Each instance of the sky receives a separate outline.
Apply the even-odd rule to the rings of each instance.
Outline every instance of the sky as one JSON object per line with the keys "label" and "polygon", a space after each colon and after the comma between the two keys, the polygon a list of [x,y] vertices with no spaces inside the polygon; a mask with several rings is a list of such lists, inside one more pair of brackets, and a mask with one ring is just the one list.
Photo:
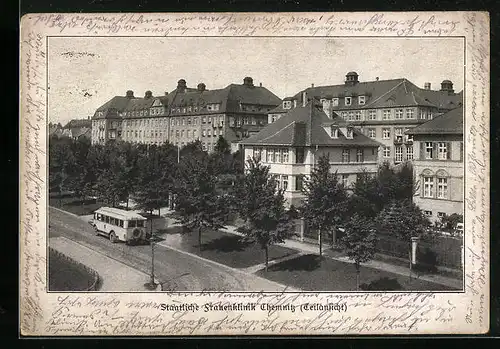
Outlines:
{"label": "sky", "polygon": [[188,87],[194,87],[201,82],[205,83],[207,89],[223,88],[232,83],[241,84],[246,76],[252,77],[255,85],[260,83],[281,98],[291,96],[313,84],[317,86],[342,84],[348,71],[357,71],[360,81],[386,80],[404,77],[422,88],[425,82],[431,82],[431,89],[439,89],[441,81],[447,79],[453,82],[455,91],[461,91],[464,86],[464,55],[463,40],[459,38],[255,38],[248,37],[224,38],[107,37],[93,38],[59,37],[49,39],[48,71],[49,89],[49,121],[65,123],[72,119],[86,118],[93,115],[97,108],[116,95],[125,95],[126,90],[133,90],[136,97],[143,97],[146,90],[151,90],[154,96],[159,96],[176,88],[178,79],[186,79]]}

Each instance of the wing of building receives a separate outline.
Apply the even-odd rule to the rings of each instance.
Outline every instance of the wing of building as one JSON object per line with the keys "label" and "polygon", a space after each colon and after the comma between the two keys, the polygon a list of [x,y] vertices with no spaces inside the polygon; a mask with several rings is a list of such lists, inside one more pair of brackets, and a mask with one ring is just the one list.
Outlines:
{"label": "wing of building", "polygon": [[129,142],[151,144],[160,144],[166,141],[181,146],[199,139],[205,150],[211,151],[216,143],[218,137],[222,136],[230,142],[235,142],[255,134],[267,124],[267,113],[281,104],[281,99],[261,85],[255,86],[252,78],[246,77],[241,84],[231,84],[222,89],[207,90],[205,83],[198,84],[196,88],[189,88],[183,79],[179,80],[176,89],[162,96],[155,97],[148,90],[143,98],[134,97],[133,91],[127,91],[126,96],[116,96],[102,106],[98,108],[93,118],[92,143],[104,143],[110,140],[120,139]]}
{"label": "wing of building", "polygon": [[464,172],[463,159],[464,153],[463,144],[463,120],[464,116],[462,107],[458,107],[406,132],[413,137],[415,147],[418,151],[413,161],[417,188],[414,201],[432,221],[437,221],[444,215],[463,214],[463,183]]}
{"label": "wing of building", "polygon": [[309,101],[306,105],[297,107],[290,110],[275,122],[268,125],[257,134],[238,143],[244,148],[245,159],[252,158],[258,158],[265,165],[270,167],[270,173],[276,176],[280,187],[285,189],[285,195],[289,204],[299,206],[303,197],[302,190],[303,176],[309,176],[320,156],[327,156],[330,160],[332,172],[337,172],[343,184],[348,187],[354,183],[358,174],[365,172],[375,173],[377,169],[377,151],[380,143],[364,135],[334,113],[329,116],[323,111],[321,106]]}
{"label": "wing of building", "polygon": [[328,115],[335,112],[360,130],[369,137],[378,141],[383,145],[380,149],[378,158],[381,163],[385,161],[396,164],[413,159],[414,150],[411,137],[404,137],[406,131],[431,119],[438,115],[462,105],[463,92],[455,93],[452,82],[448,80],[442,81],[440,90],[431,90],[431,83],[426,83],[422,89],[405,78],[386,80],[377,79],[373,81],[361,82],[356,72],[349,72],[346,76],[345,83],[336,85],[311,87],[283,100],[281,105],[270,112],[267,121],[272,122],[277,120],[289,110],[304,104],[310,99],[316,99],[321,102],[323,109]]}

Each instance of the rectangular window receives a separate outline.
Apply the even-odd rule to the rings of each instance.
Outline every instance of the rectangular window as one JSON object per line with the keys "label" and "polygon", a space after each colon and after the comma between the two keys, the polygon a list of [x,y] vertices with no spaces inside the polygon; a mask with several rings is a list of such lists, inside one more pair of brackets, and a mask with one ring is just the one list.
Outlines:
{"label": "rectangular window", "polygon": [[433,143],[431,142],[425,142],[425,159],[433,159]]}
{"label": "rectangular window", "polygon": [[406,156],[407,160],[413,160],[414,156],[413,147],[412,145],[408,145],[406,148]]}
{"label": "rectangular window", "polygon": [[289,159],[289,150],[287,149],[283,149],[282,152],[282,162],[284,163],[288,163]]}
{"label": "rectangular window", "polygon": [[345,104],[346,106],[350,106],[352,103],[352,97],[345,97]]}
{"label": "rectangular window", "polygon": [[354,119],[354,112],[349,112],[348,115],[348,119],[349,121],[353,121]]}
{"label": "rectangular window", "polygon": [[286,175],[282,175],[282,181],[281,188],[286,191],[288,187],[288,176]]}
{"label": "rectangular window", "polygon": [[211,135],[211,131],[209,128],[207,131],[207,136],[210,137]]}
{"label": "rectangular window", "polygon": [[350,161],[350,149],[343,149],[342,152],[342,162],[345,163],[351,162]]}
{"label": "rectangular window", "polygon": [[137,223],[137,227],[144,227],[144,221],[140,220],[138,220]]}
{"label": "rectangular window", "polygon": [[276,163],[280,163],[281,161],[281,150],[279,149],[274,149],[275,159],[274,159]]}
{"label": "rectangular window", "polygon": [[390,109],[386,109],[384,110],[383,111],[383,120],[387,120],[391,119],[391,111]]}
{"label": "rectangular window", "polygon": [[425,216],[429,218],[432,217],[432,211],[425,210],[424,213]]}
{"label": "rectangular window", "polygon": [[446,199],[448,194],[447,178],[438,178],[437,181],[437,197],[441,199]]}
{"label": "rectangular window", "polygon": [[304,163],[305,159],[305,155],[304,148],[296,148],[296,163]]}
{"label": "rectangular window", "polygon": [[204,128],[202,131],[202,137],[205,137],[206,135],[206,131]]}
{"label": "rectangular window", "polygon": [[402,162],[403,158],[403,148],[400,146],[396,146],[395,149],[395,161],[398,162]]}
{"label": "rectangular window", "polygon": [[274,149],[271,148],[267,150],[267,162],[269,163],[273,163],[274,161]]}
{"label": "rectangular window", "polygon": [[383,146],[383,157],[386,158],[390,158],[391,154],[391,148],[389,146],[385,146],[384,148]]}
{"label": "rectangular window", "polygon": [[438,145],[438,159],[441,160],[446,160],[447,158],[447,143],[443,142],[439,142]]}
{"label": "rectangular window", "polygon": [[359,96],[358,99],[358,104],[360,105],[364,105],[365,103],[365,96]]}
{"label": "rectangular window", "polygon": [[295,190],[298,191],[302,191],[303,187],[303,176],[301,175],[299,175],[295,177]]}
{"label": "rectangular window", "polygon": [[341,180],[342,185],[347,188],[348,186],[348,175],[344,174],[343,173]]}
{"label": "rectangular window", "polygon": [[357,149],[356,154],[356,162],[364,162],[364,150],[362,149]]}
{"label": "rectangular window", "polygon": [[361,111],[356,111],[355,114],[355,120],[357,121],[361,120]]}
{"label": "rectangular window", "polygon": [[376,138],[376,130],[375,128],[371,128],[367,130],[369,132],[367,133],[370,138]]}
{"label": "rectangular window", "polygon": [[395,115],[395,119],[402,119],[403,117],[403,109],[396,109]]}
{"label": "rectangular window", "polygon": [[332,101],[332,106],[338,106],[339,102],[339,99],[337,98],[333,98]]}
{"label": "rectangular window", "polygon": [[128,222],[128,227],[131,228],[136,227],[136,222],[135,220],[131,220],[129,221]]}
{"label": "rectangular window", "polygon": [[376,110],[370,110],[369,113],[369,120],[375,120],[377,119],[377,115]]}
{"label": "rectangular window", "polygon": [[348,113],[346,112],[341,112],[341,117],[345,120],[347,120],[347,117]]}
{"label": "rectangular window", "polygon": [[424,181],[423,179],[424,185],[424,197],[430,198],[434,197],[434,178],[432,177],[424,177]]}
{"label": "rectangular window", "polygon": [[406,111],[406,118],[409,119],[414,119],[414,109],[410,108],[407,108]]}
{"label": "rectangular window", "polygon": [[383,139],[387,140],[391,138],[390,137],[391,132],[390,128],[383,128],[382,130],[383,136],[382,134],[382,139]]}
{"label": "rectangular window", "polygon": [[442,218],[447,215],[445,214],[447,213],[442,212],[438,212],[437,215],[437,217],[441,219]]}

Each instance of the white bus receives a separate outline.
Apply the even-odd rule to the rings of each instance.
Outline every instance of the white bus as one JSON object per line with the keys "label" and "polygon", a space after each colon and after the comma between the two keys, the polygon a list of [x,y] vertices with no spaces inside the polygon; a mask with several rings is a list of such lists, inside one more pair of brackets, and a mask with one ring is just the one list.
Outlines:
{"label": "white bus", "polygon": [[149,242],[150,233],[147,232],[146,223],[146,218],[134,212],[108,207],[102,207],[95,211],[93,219],[89,222],[94,228],[96,232],[96,235],[101,235],[107,237],[114,243],[120,241],[126,242],[128,244],[132,243]]}

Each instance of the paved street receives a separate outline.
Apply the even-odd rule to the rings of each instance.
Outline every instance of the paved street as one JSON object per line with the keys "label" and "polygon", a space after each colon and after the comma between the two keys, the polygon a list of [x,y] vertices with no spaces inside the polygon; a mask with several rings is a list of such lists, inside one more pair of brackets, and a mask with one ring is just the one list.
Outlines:
{"label": "paved street", "polygon": [[[164,243],[155,246],[155,274],[158,280],[164,284],[164,289],[174,291],[228,290],[235,291],[282,291],[285,286],[217,263],[205,260],[196,256],[168,248]],[[63,236],[106,256],[123,263],[149,275],[151,268],[151,246],[128,246],[123,243],[114,244],[104,237],[96,236],[92,228],[81,218],[50,207],[49,220],[49,246],[52,238]]]}

